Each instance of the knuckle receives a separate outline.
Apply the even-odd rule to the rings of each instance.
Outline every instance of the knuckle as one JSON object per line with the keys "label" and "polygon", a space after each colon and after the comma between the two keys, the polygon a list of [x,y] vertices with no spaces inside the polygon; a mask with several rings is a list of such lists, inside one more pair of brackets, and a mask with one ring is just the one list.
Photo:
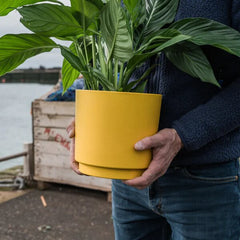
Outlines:
{"label": "knuckle", "polygon": [[152,146],[153,142],[151,137],[147,137],[142,141],[144,141],[144,145],[148,146]]}
{"label": "knuckle", "polygon": [[158,177],[161,177],[166,173],[167,169],[168,168],[161,168],[158,172]]}
{"label": "knuckle", "polygon": [[66,131],[69,133],[71,129],[71,126],[70,125],[66,127]]}
{"label": "knuckle", "polygon": [[72,130],[73,129],[75,129],[75,119],[71,120],[71,121],[66,128],[66,129],[68,132]]}
{"label": "knuckle", "polygon": [[72,161],[71,163],[71,167],[74,171],[77,170],[78,170],[78,169],[77,165],[75,161]]}
{"label": "knuckle", "polygon": [[72,161],[70,165],[73,171],[74,169],[75,171],[75,166],[73,162]]}
{"label": "knuckle", "polygon": [[141,185],[144,187],[146,187],[151,184],[151,182],[149,178],[145,177],[144,177]]}

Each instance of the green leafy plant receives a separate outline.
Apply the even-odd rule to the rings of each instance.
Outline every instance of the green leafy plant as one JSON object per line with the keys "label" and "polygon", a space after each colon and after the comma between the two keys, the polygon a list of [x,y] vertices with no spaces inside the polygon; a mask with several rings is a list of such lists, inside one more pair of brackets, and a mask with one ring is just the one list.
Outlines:
{"label": "green leafy plant", "polygon": [[[59,48],[64,58],[62,69],[63,84],[65,91],[81,73],[84,77],[86,88],[95,90],[100,89],[111,91],[134,91],[143,92],[149,74],[155,66],[151,66],[140,78],[134,81],[130,81],[132,73],[148,59],[158,54],[165,53],[168,59],[178,68],[194,77],[198,78],[205,82],[219,85],[214,75],[211,65],[201,49],[202,45],[210,45],[218,48],[240,57],[240,33],[229,27],[214,21],[202,18],[189,18],[174,22],[179,0],[123,0],[123,4],[120,0],[103,1],[99,0],[70,0],[71,6],[64,6],[60,1],[52,0],[47,2],[36,0],[23,0],[19,1],[11,0],[0,0],[0,15],[3,16],[15,9],[21,14],[21,23],[34,33],[30,34],[8,34],[0,38],[0,75],[13,70],[27,59],[40,53],[50,51],[54,48]],[[70,47],[58,44],[52,38],[70,41]]]}

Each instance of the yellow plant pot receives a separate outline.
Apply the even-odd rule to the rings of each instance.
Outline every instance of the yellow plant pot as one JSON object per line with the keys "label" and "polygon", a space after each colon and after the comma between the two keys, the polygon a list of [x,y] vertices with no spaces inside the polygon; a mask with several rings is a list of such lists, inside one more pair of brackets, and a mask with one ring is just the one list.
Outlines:
{"label": "yellow plant pot", "polygon": [[160,114],[161,102],[162,96],[158,94],[132,93],[124,92],[97,91],[88,90],[76,90],[76,113],[75,117],[76,123],[75,154],[75,158],[79,163],[79,169],[82,173],[93,176],[115,179],[131,179],[141,175],[148,166],[151,159],[151,151],[149,150],[139,152],[134,149],[134,144],[138,141],[147,136],[151,136],[157,132]]}

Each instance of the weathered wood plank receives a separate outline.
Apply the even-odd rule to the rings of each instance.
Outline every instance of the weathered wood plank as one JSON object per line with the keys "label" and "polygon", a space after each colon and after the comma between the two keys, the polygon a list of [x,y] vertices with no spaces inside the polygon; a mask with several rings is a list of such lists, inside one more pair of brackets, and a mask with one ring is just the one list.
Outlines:
{"label": "weathered wood plank", "polygon": [[70,141],[67,139],[61,138],[63,139],[58,139],[60,140],[56,142],[50,141],[46,141],[38,140],[34,141],[35,157],[36,155],[36,153],[41,153],[39,152],[46,153],[56,155],[58,155],[69,156],[70,146]]}
{"label": "weathered wood plank", "polygon": [[106,179],[93,177],[88,176],[78,175],[75,173],[70,169],[54,167],[51,167],[42,165],[35,174],[34,179],[37,180],[51,182],[61,183],[74,185],[91,189],[95,189],[108,192],[111,191],[111,181],[110,179]]}
{"label": "weathered wood plank", "polygon": [[70,164],[70,154],[69,156],[57,154],[51,154],[44,152],[36,152],[35,155],[35,172],[39,167],[40,169],[42,165],[51,167],[55,167],[71,169]]}
{"label": "weathered wood plank", "polygon": [[24,158],[24,168],[23,175],[24,177],[29,179],[30,180],[34,179],[33,178],[34,172],[34,158],[33,147],[33,143],[25,143],[24,146],[24,150],[28,153]]}
{"label": "weathered wood plank", "polygon": [[56,128],[48,127],[34,127],[34,139],[37,140],[53,141],[57,141],[61,138],[63,138],[70,141],[67,133],[65,129]]}
{"label": "weathered wood plank", "polygon": [[70,140],[67,135],[66,128],[74,116],[75,106],[74,102],[47,102],[40,100],[33,101],[33,124],[34,146],[34,166],[35,168],[34,179],[39,181],[60,183],[73,185],[86,188],[100,190],[110,192],[111,190],[111,181],[112,180],[87,176],[80,176],[73,172],[70,166],[69,160],[70,156]]}
{"label": "weathered wood plank", "polygon": [[65,129],[73,119],[73,116],[51,115],[53,114],[42,114],[40,110],[36,109],[33,109],[34,119],[34,126],[43,127],[48,127],[63,128]]}
{"label": "weathered wood plank", "polygon": [[66,115],[74,116],[75,114],[75,102],[54,102],[56,101],[49,102],[41,100],[37,100],[33,102],[33,108],[35,109],[39,109],[41,110],[41,114],[61,115],[65,116]]}

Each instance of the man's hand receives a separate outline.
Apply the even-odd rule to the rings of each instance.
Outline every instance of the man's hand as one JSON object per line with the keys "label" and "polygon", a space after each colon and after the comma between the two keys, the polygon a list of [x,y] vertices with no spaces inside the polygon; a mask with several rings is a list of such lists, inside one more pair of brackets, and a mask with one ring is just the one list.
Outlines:
{"label": "man's hand", "polygon": [[157,179],[165,174],[172,161],[177,154],[183,146],[180,138],[175,129],[163,129],[156,134],[152,136],[144,138],[135,144],[135,149],[140,151],[148,149],[152,149],[153,157],[147,170],[139,177],[129,180],[124,181],[125,184],[141,189],[145,188],[153,183]]}
{"label": "man's hand", "polygon": [[79,165],[77,161],[75,161],[75,119],[72,120],[72,121],[67,128],[67,130],[66,128],[69,138],[71,138],[70,155],[71,167],[77,174],[82,175],[82,173],[80,172],[78,167]]}

